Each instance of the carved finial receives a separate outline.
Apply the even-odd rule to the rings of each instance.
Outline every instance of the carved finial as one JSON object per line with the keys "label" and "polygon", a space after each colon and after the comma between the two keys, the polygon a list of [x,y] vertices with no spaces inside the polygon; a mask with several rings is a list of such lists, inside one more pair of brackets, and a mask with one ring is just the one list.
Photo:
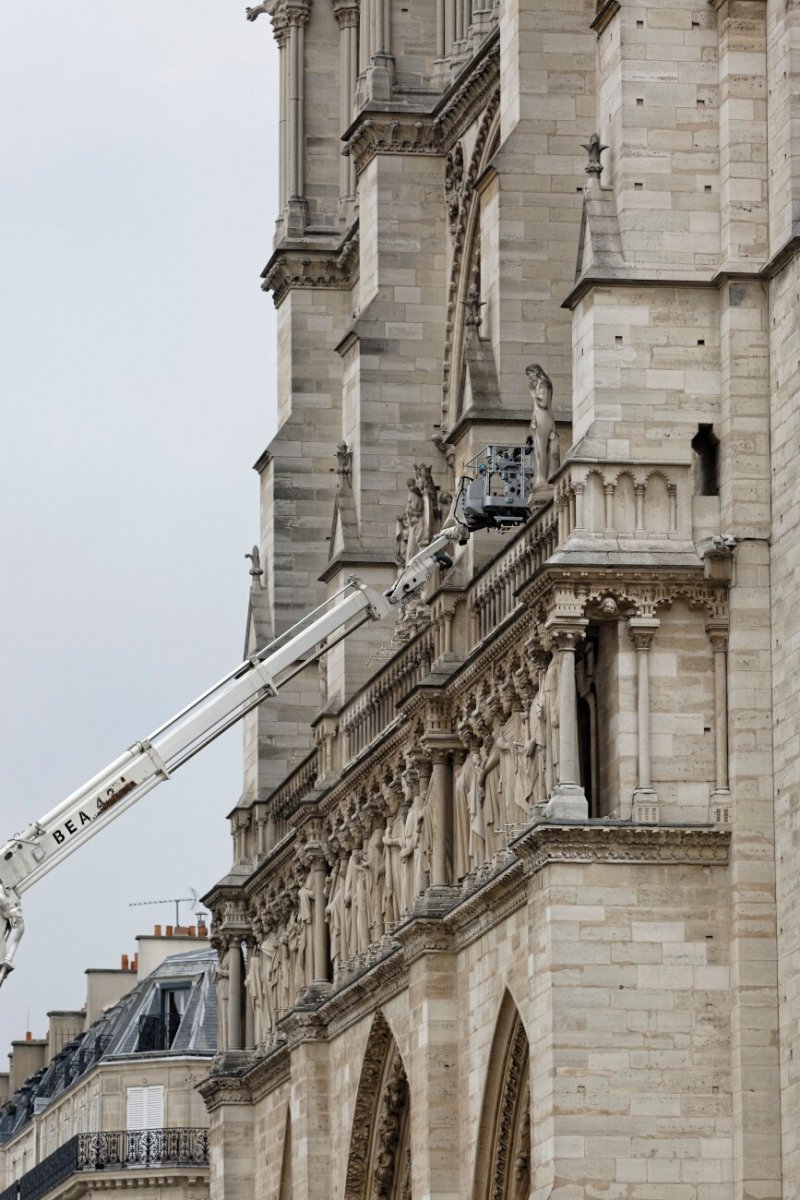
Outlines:
{"label": "carved finial", "polygon": [[344,439],[337,445],[336,454],[337,461],[336,474],[343,480],[351,481],[352,459],[352,453],[349,449]]}
{"label": "carved finial", "polygon": [[260,577],[264,574],[260,564],[260,552],[258,546],[254,545],[249,553],[245,554],[245,558],[251,560],[251,567],[249,573],[254,580]]}
{"label": "carved finial", "polygon": [[608,146],[601,144],[599,135],[595,132],[591,136],[588,143],[581,145],[586,150],[588,155],[588,162],[585,168],[585,172],[589,175],[595,175],[599,179],[602,174],[603,166],[601,159],[601,155],[604,150],[608,149]]}
{"label": "carved finial", "polygon": [[485,306],[485,302],[480,301],[480,291],[475,283],[470,287],[467,300],[463,302],[467,310],[467,315],[465,323],[468,327],[473,327],[478,331],[482,323],[481,308]]}

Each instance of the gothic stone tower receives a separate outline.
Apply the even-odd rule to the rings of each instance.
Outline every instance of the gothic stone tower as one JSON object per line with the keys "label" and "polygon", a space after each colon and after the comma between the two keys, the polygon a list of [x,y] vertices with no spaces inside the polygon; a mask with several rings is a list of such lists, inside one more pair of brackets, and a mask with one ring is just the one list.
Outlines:
{"label": "gothic stone tower", "polygon": [[263,285],[278,307],[280,432],[257,464],[262,487],[261,568],[251,587],[247,645],[260,646],[357,574],[382,588],[413,547],[430,538],[464,467],[488,444],[541,443],[529,519],[504,539],[484,531],[398,618],[340,643],[246,727],[244,794],[234,810],[232,872],[209,892],[220,958],[225,1047],[202,1088],[212,1118],[214,1200],[488,1199],[763,1200],[800,1195],[800,894],[796,867],[800,637],[796,392],[800,378],[800,145],[795,110],[800,81],[800,4],[775,0],[274,0],[264,5],[280,48],[281,210]]}

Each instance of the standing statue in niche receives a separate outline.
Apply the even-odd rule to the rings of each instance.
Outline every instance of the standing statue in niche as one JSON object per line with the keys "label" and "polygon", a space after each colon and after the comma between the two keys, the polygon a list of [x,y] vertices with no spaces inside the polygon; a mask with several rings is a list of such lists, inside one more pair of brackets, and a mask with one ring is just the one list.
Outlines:
{"label": "standing statue in niche", "polygon": [[278,939],[278,1013],[282,1014],[289,1010],[291,1002],[291,954],[288,926],[282,929]]}
{"label": "standing statue in niche", "polygon": [[259,957],[261,976],[261,989],[264,1007],[263,1020],[263,1038],[273,1029],[277,1016],[277,972],[275,967],[277,948],[277,938],[274,930],[270,930],[262,942]]}
{"label": "standing statue in niche", "polygon": [[227,1051],[228,1033],[228,1020],[230,997],[230,979],[229,960],[230,950],[227,946],[222,953],[218,953],[218,960],[215,972],[215,980],[217,997],[218,1029],[218,1047],[221,1052]]}
{"label": "standing statue in niche", "polygon": [[403,913],[410,911],[418,894],[417,887],[417,859],[420,852],[423,816],[419,792],[419,776],[417,770],[408,770],[404,777],[405,798],[408,805],[404,821],[403,844],[400,854],[403,871],[403,893],[401,907]]}
{"label": "standing statue in niche", "polygon": [[287,931],[291,969],[290,980],[290,1007],[296,1002],[298,993],[303,990],[305,983],[305,970],[304,955],[301,948],[302,929],[297,910],[293,911],[287,926]]}
{"label": "standing statue in niche", "polygon": [[298,951],[298,966],[295,973],[296,977],[301,979],[300,987],[306,986],[312,982],[313,976],[313,913],[314,905],[313,874],[310,870],[302,882],[298,892],[298,912],[300,933]]}
{"label": "standing statue in niche", "polygon": [[384,928],[388,929],[399,921],[402,914],[403,886],[400,852],[404,845],[404,821],[396,788],[391,788],[387,794],[387,805],[388,809],[383,837],[384,855],[384,880],[382,909]]}
{"label": "standing statue in niche", "polygon": [[501,730],[502,739],[509,750],[503,755],[501,764],[503,796],[503,804],[506,822],[511,825],[517,825],[527,820],[528,808],[525,783],[525,734],[522,713],[514,710]]}
{"label": "standing statue in niche", "polygon": [[484,811],[486,854],[489,859],[503,847],[503,826],[508,823],[508,815],[506,809],[506,791],[510,774],[508,765],[513,753],[513,747],[506,739],[504,732],[501,713],[495,713],[493,721],[492,744],[480,770],[480,783],[484,798]]}
{"label": "standing statue in niche", "polygon": [[547,487],[549,478],[556,470],[560,464],[560,442],[552,410],[553,390],[552,381],[540,365],[534,364],[525,369],[533,406],[529,439],[534,451],[534,489]]}
{"label": "standing statue in niche", "polygon": [[544,779],[543,759],[546,745],[545,714],[542,691],[537,689],[530,706],[527,719],[528,733],[524,748],[525,756],[525,800],[529,807],[541,802],[545,798],[542,794]]}
{"label": "standing statue in niche", "polygon": [[368,871],[367,877],[367,888],[370,940],[374,942],[380,940],[384,933],[383,916],[383,902],[385,859],[383,843],[384,825],[377,815],[373,814],[370,817],[370,827],[364,850],[364,861]]}
{"label": "standing statue in niche", "polygon": [[357,872],[355,848],[352,847],[347,862],[344,878],[343,890],[344,924],[345,935],[343,941],[346,945],[343,949],[343,958],[351,958],[357,953],[358,935],[357,882]]}
{"label": "standing statue in niche", "polygon": [[356,872],[355,889],[355,907],[356,913],[354,954],[362,955],[366,953],[370,944],[370,899],[369,895],[370,875],[370,869],[367,863],[363,844],[354,848],[352,858]]}
{"label": "standing statue in niche", "polygon": [[249,996],[253,1014],[254,1036],[255,1044],[259,1045],[264,1039],[264,998],[260,948],[258,942],[249,949],[245,985]]}
{"label": "standing statue in niche", "polygon": [[454,831],[453,857],[454,861],[454,879],[459,880],[469,873],[471,866],[469,854],[470,830],[469,791],[474,773],[474,765],[471,759],[471,755],[467,753],[462,763],[454,773],[453,791]]}
{"label": "standing statue in niche", "polygon": [[343,890],[344,886],[343,871],[343,860],[340,856],[335,863],[325,885],[325,894],[327,899],[326,914],[329,929],[330,951],[334,979],[336,978],[344,956],[342,941],[344,922]]}

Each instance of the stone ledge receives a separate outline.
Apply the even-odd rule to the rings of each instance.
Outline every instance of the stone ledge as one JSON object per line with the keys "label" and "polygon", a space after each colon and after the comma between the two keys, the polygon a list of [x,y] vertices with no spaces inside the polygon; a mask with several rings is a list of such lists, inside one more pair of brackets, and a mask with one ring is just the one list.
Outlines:
{"label": "stone ledge", "polygon": [[727,865],[729,857],[730,831],[709,825],[682,825],[636,826],[625,823],[596,821],[538,824],[527,829],[512,842],[513,851],[521,858],[527,876],[533,875],[553,862],[594,863],[676,863],[702,866]]}

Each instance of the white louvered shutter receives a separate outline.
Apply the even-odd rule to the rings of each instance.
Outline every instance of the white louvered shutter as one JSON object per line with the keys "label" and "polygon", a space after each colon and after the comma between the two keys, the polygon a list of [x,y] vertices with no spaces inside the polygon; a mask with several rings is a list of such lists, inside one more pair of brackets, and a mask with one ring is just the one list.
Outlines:
{"label": "white louvered shutter", "polygon": [[128,1087],[127,1092],[127,1119],[126,1126],[127,1130],[148,1129],[157,1129],[163,1127],[163,1085],[147,1087]]}

